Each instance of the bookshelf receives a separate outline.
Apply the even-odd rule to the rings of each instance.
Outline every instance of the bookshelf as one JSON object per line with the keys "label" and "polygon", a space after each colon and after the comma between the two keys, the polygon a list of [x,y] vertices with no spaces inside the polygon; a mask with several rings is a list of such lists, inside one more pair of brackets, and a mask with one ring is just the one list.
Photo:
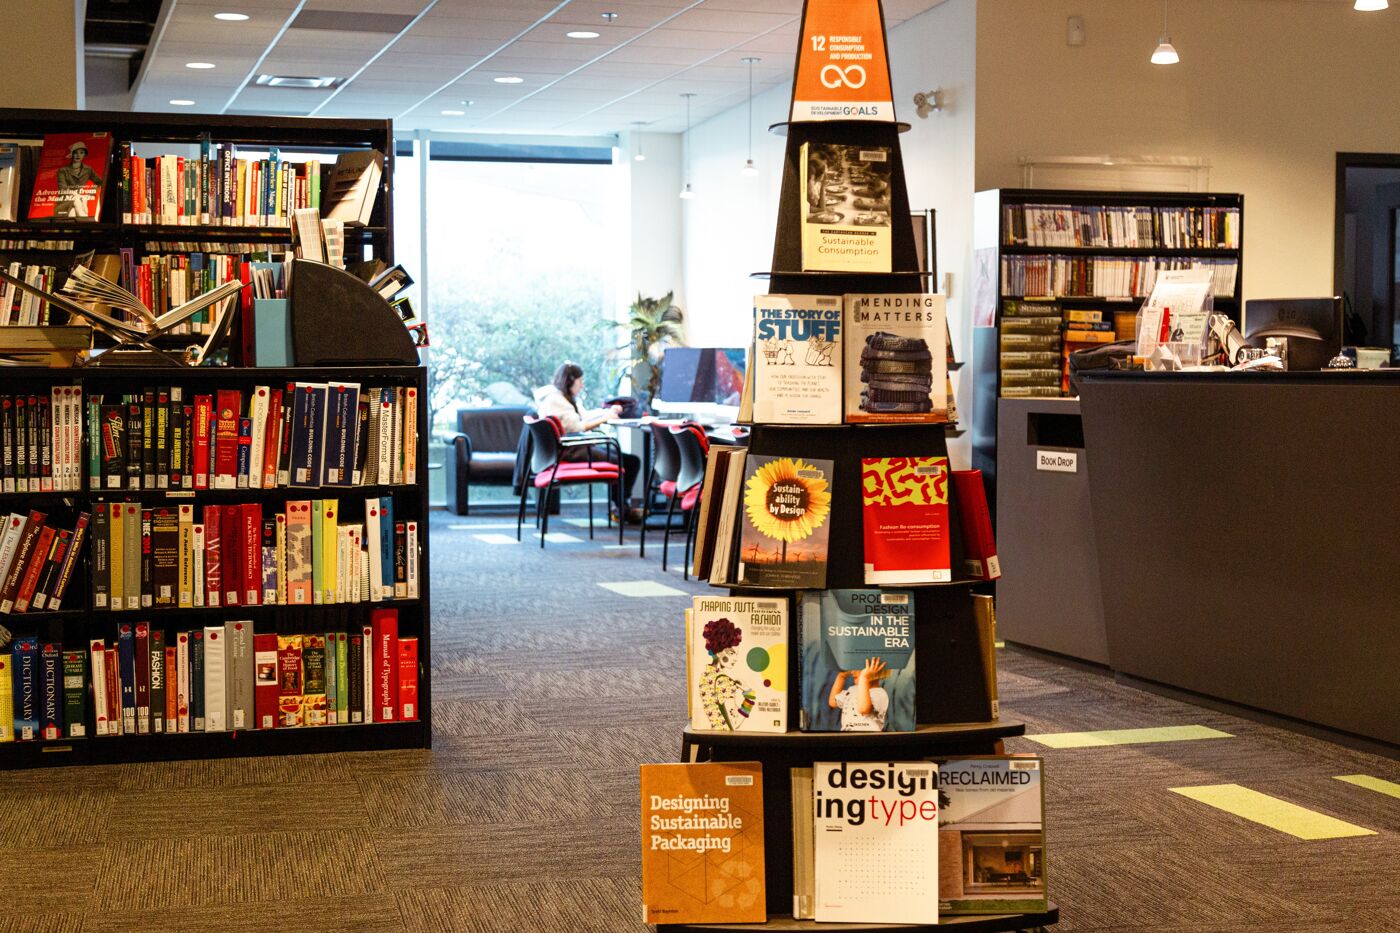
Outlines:
{"label": "bookshelf", "polygon": [[[375,607],[397,609],[399,635],[418,638],[418,719],[394,722],[172,734],[96,735],[90,664],[84,694],[87,738],[0,743],[0,768],[101,764],[141,761],[420,747],[431,747],[431,673],[427,431],[427,379],[425,367],[234,368],[125,367],[117,369],[0,368],[0,395],[46,393],[53,386],[79,385],[85,395],[136,393],[149,386],[183,386],[188,397],[234,387],[247,396],[255,386],[280,386],[288,382],[348,382],[368,386],[412,387],[417,389],[416,469],[411,484],[222,490],[94,490],[85,465],[78,489],[70,492],[0,494],[0,508],[6,513],[38,508],[73,516],[103,501],[138,501],[145,507],[255,502],[263,505],[264,518],[290,500],[337,498],[348,524],[361,519],[365,497],[393,495],[396,520],[418,521],[419,598],[308,606],[262,605],[196,609],[153,608],[115,612],[93,606],[90,535],[84,545],[60,611],[0,615],[0,623],[14,633],[61,643],[66,650],[86,650],[89,640],[100,638],[114,645],[117,624],[140,621],[169,633],[226,621],[251,621],[254,633],[294,634],[357,631]],[[89,435],[84,418],[83,450]]]}

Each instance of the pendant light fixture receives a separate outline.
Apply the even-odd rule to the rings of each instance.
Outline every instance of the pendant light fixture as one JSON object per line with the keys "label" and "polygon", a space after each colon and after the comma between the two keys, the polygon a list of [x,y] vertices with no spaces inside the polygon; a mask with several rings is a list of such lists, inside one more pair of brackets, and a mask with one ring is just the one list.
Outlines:
{"label": "pendant light fixture", "polygon": [[741,170],[741,174],[748,177],[758,176],[758,171],[754,163],[752,146],[753,136],[753,66],[762,59],[755,57],[744,57],[740,61],[748,65],[748,155],[745,165]]}
{"label": "pendant light fixture", "polygon": [[1355,0],[1354,6],[1354,10],[1365,12],[1379,11],[1387,9],[1389,5],[1388,0]]}
{"label": "pendant light fixture", "polygon": [[1164,65],[1175,64],[1179,62],[1179,56],[1171,41],[1167,28],[1167,0],[1163,0],[1163,28],[1159,43],[1150,59],[1153,64]]}
{"label": "pendant light fixture", "polygon": [[634,121],[632,125],[635,127],[634,131],[634,135],[636,142],[636,151],[633,157],[634,161],[641,162],[646,160],[646,156],[643,149],[643,144],[641,128],[647,124],[643,121]]}
{"label": "pendant light fixture", "polygon": [[686,130],[684,152],[684,171],[685,183],[679,195],[681,199],[687,200],[695,198],[696,194],[689,179],[690,161],[691,100],[695,95],[692,91],[680,95],[686,99]]}

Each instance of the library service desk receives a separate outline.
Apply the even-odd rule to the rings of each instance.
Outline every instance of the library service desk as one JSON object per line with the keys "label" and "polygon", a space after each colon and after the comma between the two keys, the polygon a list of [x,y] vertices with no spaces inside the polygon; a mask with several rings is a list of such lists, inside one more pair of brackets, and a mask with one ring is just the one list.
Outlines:
{"label": "library service desk", "polygon": [[1118,673],[1383,743],[1400,752],[1400,456],[1400,370],[1334,373],[1216,374],[1103,373],[1086,376],[1080,393],[1109,665]]}

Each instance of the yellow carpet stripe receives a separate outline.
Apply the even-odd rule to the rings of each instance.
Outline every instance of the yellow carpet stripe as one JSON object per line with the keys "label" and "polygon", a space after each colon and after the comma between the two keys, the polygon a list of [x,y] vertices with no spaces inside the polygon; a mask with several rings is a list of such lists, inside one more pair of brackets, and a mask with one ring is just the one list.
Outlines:
{"label": "yellow carpet stripe", "polygon": [[1393,797],[1400,799],[1400,784],[1367,775],[1347,775],[1335,777],[1337,780]]}
{"label": "yellow carpet stripe", "polygon": [[1073,748],[1181,741],[1233,737],[1228,733],[1198,725],[1177,726],[1082,732],[1069,732],[1025,736],[1030,740],[1050,748]]}
{"label": "yellow carpet stripe", "polygon": [[1173,792],[1251,821],[1305,840],[1316,840],[1376,835],[1375,831],[1358,826],[1236,784],[1223,784],[1188,787],[1169,788]]}

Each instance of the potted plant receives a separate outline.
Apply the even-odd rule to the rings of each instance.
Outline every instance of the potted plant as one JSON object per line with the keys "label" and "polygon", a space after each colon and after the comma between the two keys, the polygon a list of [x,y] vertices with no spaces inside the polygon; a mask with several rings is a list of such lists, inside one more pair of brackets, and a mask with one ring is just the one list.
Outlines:
{"label": "potted plant", "polygon": [[645,297],[639,294],[629,309],[630,342],[618,348],[629,353],[625,360],[625,371],[630,372],[633,393],[649,410],[661,384],[662,361],[665,347],[684,345],[683,310],[673,303],[674,292],[669,292],[661,298]]}

